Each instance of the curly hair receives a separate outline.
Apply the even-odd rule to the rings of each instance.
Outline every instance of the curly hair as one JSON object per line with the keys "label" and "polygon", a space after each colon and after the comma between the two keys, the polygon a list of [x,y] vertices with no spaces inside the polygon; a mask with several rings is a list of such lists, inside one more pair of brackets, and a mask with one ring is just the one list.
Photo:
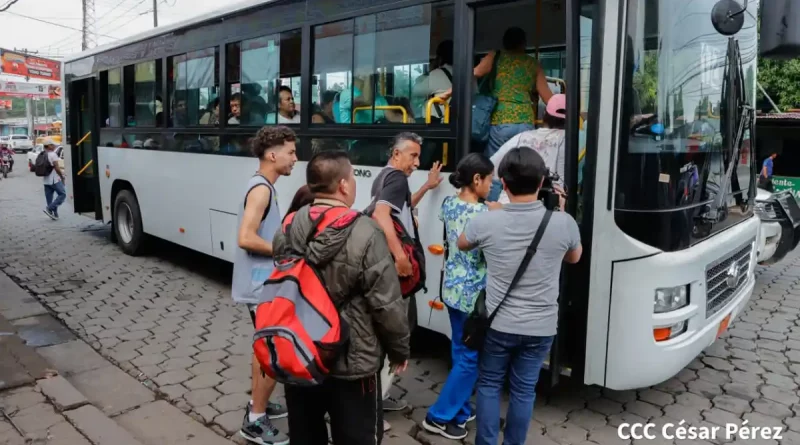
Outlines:
{"label": "curly hair", "polygon": [[279,125],[275,126],[263,126],[251,140],[251,147],[253,154],[261,160],[266,152],[279,147],[288,142],[295,142],[297,138],[295,132],[287,126]]}

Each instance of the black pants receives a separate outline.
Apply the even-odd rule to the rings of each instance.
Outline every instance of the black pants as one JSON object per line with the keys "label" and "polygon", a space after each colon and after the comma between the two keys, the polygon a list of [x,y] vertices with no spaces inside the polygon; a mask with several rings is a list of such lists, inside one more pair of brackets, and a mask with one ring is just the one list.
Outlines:
{"label": "black pants", "polygon": [[380,378],[376,375],[365,378],[351,381],[332,378],[327,378],[320,386],[308,387],[284,386],[288,412],[289,433],[292,445],[328,445],[328,434],[324,417],[325,413],[329,414],[332,440],[335,445],[380,445],[383,437],[383,417]]}

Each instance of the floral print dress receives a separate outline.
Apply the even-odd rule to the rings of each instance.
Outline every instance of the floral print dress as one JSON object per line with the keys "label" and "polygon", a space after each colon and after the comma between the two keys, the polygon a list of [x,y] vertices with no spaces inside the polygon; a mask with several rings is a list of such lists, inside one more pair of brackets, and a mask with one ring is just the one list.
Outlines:
{"label": "floral print dress", "polygon": [[473,308],[478,295],[486,286],[486,265],[482,253],[477,249],[465,252],[460,251],[457,247],[457,241],[469,221],[476,215],[489,210],[485,204],[479,203],[470,203],[462,200],[456,196],[450,196],[444,199],[439,217],[444,224],[449,254],[445,261],[445,268],[442,300],[449,307],[469,314]]}

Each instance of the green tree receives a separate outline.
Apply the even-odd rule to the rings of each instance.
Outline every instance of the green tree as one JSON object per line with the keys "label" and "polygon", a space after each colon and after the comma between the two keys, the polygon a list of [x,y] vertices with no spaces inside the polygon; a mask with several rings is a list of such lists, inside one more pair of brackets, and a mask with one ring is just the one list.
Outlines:
{"label": "green tree", "polygon": [[[800,106],[800,59],[795,59],[783,61],[759,58],[758,63],[758,80],[770,96],[783,111]],[[761,100],[763,96],[759,90],[758,96]]]}
{"label": "green tree", "polygon": [[633,75],[633,88],[638,92],[641,110],[642,114],[651,113],[655,113],[657,108],[658,82],[658,51],[647,51],[644,55],[643,66]]}

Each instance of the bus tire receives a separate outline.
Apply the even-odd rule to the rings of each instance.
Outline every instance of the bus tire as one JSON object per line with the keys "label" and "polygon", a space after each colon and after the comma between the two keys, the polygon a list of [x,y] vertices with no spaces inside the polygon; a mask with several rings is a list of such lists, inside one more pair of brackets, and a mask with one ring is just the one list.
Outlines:
{"label": "bus tire", "polygon": [[114,235],[117,239],[117,243],[126,254],[133,256],[137,256],[143,252],[146,239],[146,235],[143,231],[143,227],[140,209],[137,198],[131,190],[121,190],[117,195],[115,199],[114,212],[112,220]]}

